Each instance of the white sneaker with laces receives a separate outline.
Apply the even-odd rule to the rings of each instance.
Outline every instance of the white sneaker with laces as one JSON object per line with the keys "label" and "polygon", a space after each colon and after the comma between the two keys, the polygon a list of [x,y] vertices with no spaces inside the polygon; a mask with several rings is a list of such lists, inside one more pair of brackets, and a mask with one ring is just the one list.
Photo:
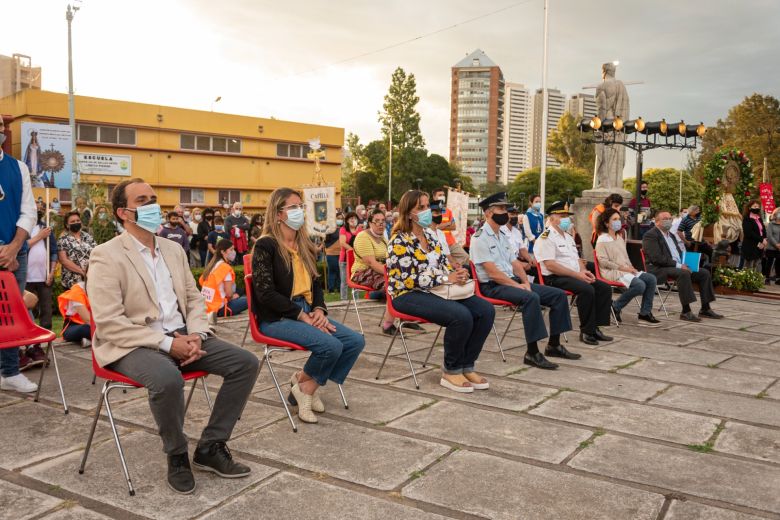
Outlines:
{"label": "white sneaker with laces", "polygon": [[17,374],[16,376],[0,378],[0,389],[14,391],[24,393],[31,393],[37,391],[38,387],[36,383],[31,382],[27,377],[22,374]]}
{"label": "white sneaker with laces", "polygon": [[86,348],[84,349],[91,347],[92,344],[90,340],[86,338],[84,338],[81,340],[81,344],[82,348]]}

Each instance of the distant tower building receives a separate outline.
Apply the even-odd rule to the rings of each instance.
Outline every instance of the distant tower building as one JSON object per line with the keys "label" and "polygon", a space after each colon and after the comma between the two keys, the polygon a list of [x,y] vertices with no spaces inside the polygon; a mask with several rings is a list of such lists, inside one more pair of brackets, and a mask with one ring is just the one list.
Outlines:
{"label": "distant tower building", "polygon": [[32,88],[41,90],[41,67],[31,67],[31,57],[19,54],[13,54],[11,57],[0,55],[0,98],[12,95],[22,90]]}
{"label": "distant tower building", "polygon": [[596,101],[594,95],[582,93],[572,95],[568,102],[567,111],[573,115],[575,119],[588,118],[594,117],[597,113]]}
{"label": "distant tower building", "polygon": [[506,82],[503,139],[502,168],[501,182],[505,184],[511,183],[519,173],[531,167],[531,99],[530,90],[521,84]]}
{"label": "distant tower building", "polygon": [[450,161],[458,163],[464,173],[470,176],[475,186],[489,182],[494,182],[502,178],[501,159],[503,146],[504,79],[500,68],[482,51],[477,49],[452,67],[451,90]]}
{"label": "distant tower building", "polygon": [[[543,93],[541,88],[536,90],[533,101],[533,112],[532,116],[533,124],[532,166],[536,167],[541,165],[541,159],[542,151],[541,147],[542,131]],[[565,97],[558,89],[548,89],[548,101],[547,136],[553,130],[557,128],[558,122],[563,115],[566,109],[566,102]],[[557,167],[561,164],[548,154],[546,163],[548,167]]]}

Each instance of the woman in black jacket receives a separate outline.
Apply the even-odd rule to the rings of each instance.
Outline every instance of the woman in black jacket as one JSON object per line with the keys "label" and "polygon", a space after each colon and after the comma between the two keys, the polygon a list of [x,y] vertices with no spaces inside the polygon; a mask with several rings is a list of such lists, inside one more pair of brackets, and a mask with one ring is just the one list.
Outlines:
{"label": "woman in black jacket", "polygon": [[315,392],[329,379],[338,384],[343,383],[365,345],[363,336],[343,325],[328,318],[322,287],[318,279],[315,246],[306,234],[304,205],[299,193],[289,188],[278,188],[271,195],[266,213],[262,237],[255,243],[252,261],[253,309],[262,332],[270,337],[294,343],[306,348],[311,354],[303,369],[292,376],[289,403],[298,406],[298,416],[303,422],[316,423],[317,419],[313,412],[324,412],[324,405]]}
{"label": "woman in black jacket", "polygon": [[759,200],[751,200],[747,205],[743,220],[743,238],[741,251],[744,262],[744,268],[749,268],[761,271],[761,262],[767,243],[767,239],[766,228],[761,219],[761,212]]}
{"label": "woman in black jacket", "polygon": [[198,223],[196,233],[192,240],[196,243],[200,258],[201,266],[205,267],[207,258],[208,248],[207,238],[210,232],[214,231],[214,209],[208,208],[202,212],[202,220]]}

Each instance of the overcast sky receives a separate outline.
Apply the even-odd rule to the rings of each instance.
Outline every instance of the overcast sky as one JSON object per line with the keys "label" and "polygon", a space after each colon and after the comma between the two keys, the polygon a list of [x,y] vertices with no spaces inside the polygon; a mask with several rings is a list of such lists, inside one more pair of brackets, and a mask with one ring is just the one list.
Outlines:
{"label": "overcast sky", "polygon": [[[448,156],[450,67],[478,47],[501,66],[506,80],[537,88],[541,85],[543,0],[387,0],[285,1],[273,0],[84,0],[74,22],[74,72],[76,94],[208,110],[218,95],[215,111],[333,125],[358,134],[364,143],[379,137],[377,117],[393,70],[399,65],[417,77],[421,126],[429,150]],[[745,96],[755,92],[780,96],[780,0],[656,0],[648,3],[635,0],[550,0],[549,31],[549,86],[570,95],[599,80],[601,62],[619,60],[618,79],[645,83],[629,87],[632,117],[712,124]],[[34,65],[43,66],[43,89],[67,92],[66,2],[59,0],[5,0],[0,54],[30,54]],[[682,152],[653,151],[645,154],[645,167],[685,165]],[[358,56],[508,7],[514,7],[381,52]],[[634,176],[633,155],[627,156],[626,176]]]}

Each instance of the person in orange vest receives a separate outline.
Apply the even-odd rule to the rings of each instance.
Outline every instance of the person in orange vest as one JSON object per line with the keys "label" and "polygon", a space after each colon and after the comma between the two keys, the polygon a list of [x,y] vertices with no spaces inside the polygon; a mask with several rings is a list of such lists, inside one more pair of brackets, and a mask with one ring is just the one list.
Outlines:
{"label": "person in orange vest", "polygon": [[202,289],[201,293],[206,301],[206,310],[212,323],[214,323],[218,314],[225,316],[239,314],[247,310],[248,306],[246,296],[240,296],[236,291],[236,276],[232,264],[236,257],[236,252],[233,244],[230,239],[221,239],[216,246],[214,255],[207,265],[199,280]]}
{"label": "person in orange vest", "polygon": [[64,292],[58,296],[58,305],[60,312],[64,319],[64,326],[61,334],[65,340],[74,343],[80,343],[84,349],[91,346],[91,334],[90,319],[91,307],[85,290],[86,280],[81,280],[73,285],[70,289]]}

